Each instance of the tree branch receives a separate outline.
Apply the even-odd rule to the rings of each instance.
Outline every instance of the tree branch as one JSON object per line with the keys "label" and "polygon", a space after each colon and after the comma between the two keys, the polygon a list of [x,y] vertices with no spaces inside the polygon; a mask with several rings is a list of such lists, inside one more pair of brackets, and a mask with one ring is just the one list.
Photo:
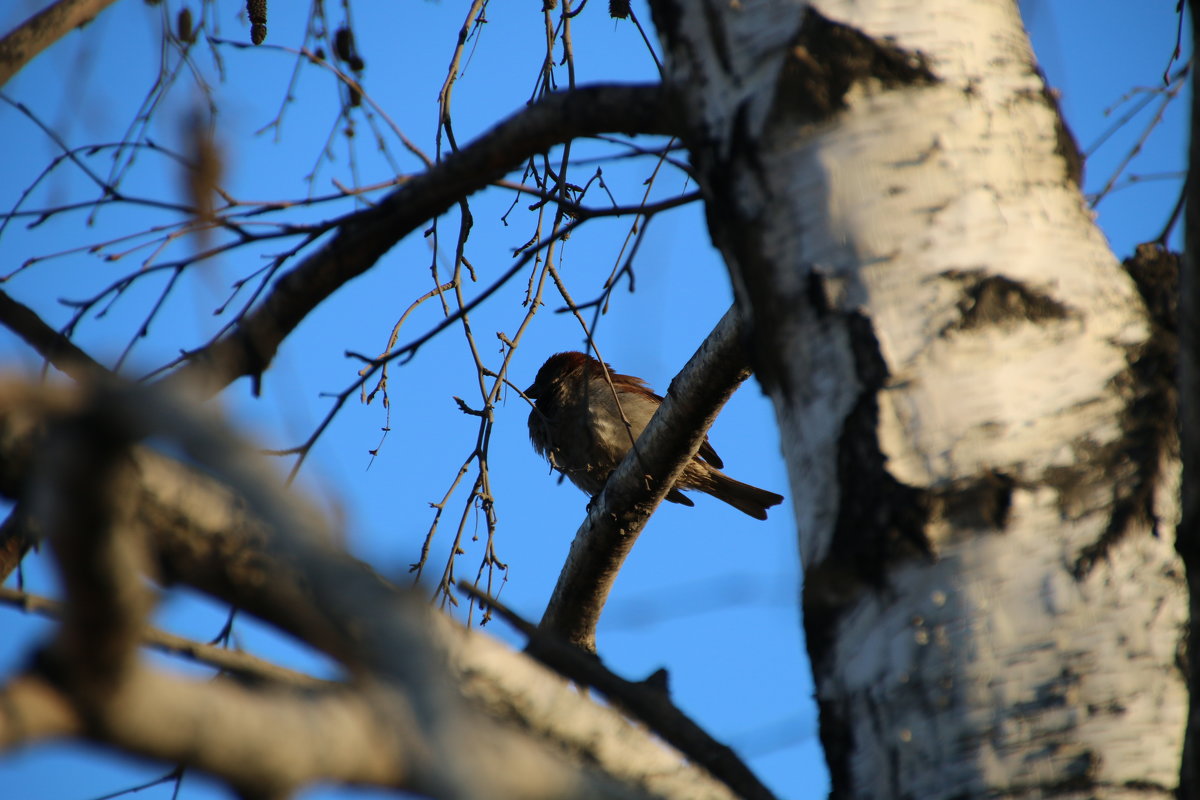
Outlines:
{"label": "tree branch", "polygon": [[[245,652],[217,645],[203,643],[148,626],[141,633],[141,644],[160,652],[186,658],[234,675],[256,681],[272,681],[288,686],[304,688],[317,688],[330,685],[330,683],[300,672],[285,668]],[[60,619],[63,614],[63,604],[53,599],[0,586],[0,602],[22,610],[52,619]]]}
{"label": "tree branch", "polygon": [[[211,689],[135,667],[109,696],[122,713],[109,716],[104,705],[92,716],[104,722],[89,734],[137,753],[167,760],[184,759],[241,785],[290,784],[318,776],[338,780],[400,783],[439,795],[428,772],[458,761],[443,748],[469,751],[488,783],[487,797],[583,796],[612,797],[640,796],[641,786],[661,797],[732,797],[727,789],[673,751],[640,732],[613,709],[599,707],[529,659],[460,626],[402,593],[313,531],[292,497],[290,515],[258,496],[264,488],[239,472],[248,456],[242,448],[216,458],[203,449],[228,447],[208,422],[190,416],[176,421],[188,431],[180,447],[205,468],[203,473],[134,446],[130,469],[139,485],[126,493],[132,514],[121,536],[146,537],[164,578],[190,584],[235,604],[337,656],[359,680],[342,695],[259,694],[226,683]],[[0,460],[16,459],[13,474],[32,475],[32,460],[42,457],[45,416],[72,412],[70,402],[0,403]],[[342,747],[320,754],[308,729],[296,732],[302,764],[270,748],[264,730],[298,725],[306,713],[326,726],[348,726],[345,741],[373,751],[343,755]],[[453,676],[471,703],[458,715],[447,713],[424,676],[431,672],[442,678]],[[163,430],[155,412],[124,397],[107,405],[151,431]],[[232,763],[217,743],[243,743],[252,756]],[[199,719],[189,730],[171,730],[170,719]],[[437,662],[429,668],[404,666],[413,657]],[[289,516],[300,520],[287,535],[277,527]],[[0,493],[31,489],[0,482]],[[246,493],[234,493],[228,484],[246,484]],[[12,731],[0,729],[0,741],[12,741]],[[358,711],[373,710],[375,721],[364,719]]]}
{"label": "tree branch", "polygon": [[241,376],[259,376],[269,365],[282,341],[316,306],[343,285],[372,267],[388,250],[424,222],[445,212],[454,204],[502,178],[524,160],[571,139],[607,132],[675,135],[678,116],[671,91],[660,85],[598,85],[550,95],[518,112],[471,143],[390,193],[377,206],[349,215],[333,238],[280,278],[267,298],[229,335],[190,355],[188,362],[164,381],[186,387],[207,398]]}
{"label": "tree branch", "polygon": [[466,581],[460,581],[458,587],[493,609],[528,639],[526,653],[580,685],[597,689],[612,703],[649,725],[658,735],[731,788],[742,800],[773,800],[774,796],[731,748],[716,740],[672,703],[665,685],[657,685],[651,680],[636,682],[627,680],[610,671],[597,657],[567,643],[550,631],[531,625],[495,599],[479,591]]}
{"label": "tree branch", "polygon": [[27,673],[13,677],[6,685],[0,687],[0,751],[49,738],[79,735],[83,734],[83,721],[65,695],[42,676],[35,674]]}
{"label": "tree branch", "polygon": [[[0,290],[0,323],[22,339],[50,364],[79,382],[108,377],[111,373],[65,336],[47,325],[37,313]],[[0,527],[0,583],[18,566],[37,537],[27,530],[22,507],[20,502]]]}
{"label": "tree branch", "polygon": [[724,403],[750,374],[741,339],[741,329],[736,311],[731,308],[672,382],[660,408],[593,503],[571,546],[568,557],[539,626],[588,652],[595,652],[595,629],[617,573],[647,521],[696,452]]}
{"label": "tree branch", "polygon": [[69,338],[50,327],[33,310],[12,298],[0,289],[0,323],[21,338],[49,363],[77,381],[82,382],[90,378],[109,375],[109,371],[72,342]]}
{"label": "tree branch", "polygon": [[88,23],[116,0],[59,0],[23,22],[0,40],[0,88],[31,60],[41,52],[72,30]]}

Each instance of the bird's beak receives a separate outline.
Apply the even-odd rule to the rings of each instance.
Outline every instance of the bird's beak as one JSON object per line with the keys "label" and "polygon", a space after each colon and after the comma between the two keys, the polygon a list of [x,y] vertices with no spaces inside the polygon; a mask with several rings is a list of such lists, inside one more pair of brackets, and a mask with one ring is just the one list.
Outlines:
{"label": "bird's beak", "polygon": [[532,384],[526,389],[523,392],[526,396],[532,399],[538,399],[538,393],[537,391],[538,387],[536,383]]}

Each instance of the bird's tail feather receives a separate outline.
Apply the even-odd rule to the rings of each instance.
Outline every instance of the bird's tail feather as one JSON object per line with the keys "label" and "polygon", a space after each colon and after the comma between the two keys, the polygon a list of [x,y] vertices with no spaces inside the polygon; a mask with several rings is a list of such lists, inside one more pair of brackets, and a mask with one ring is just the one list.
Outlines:
{"label": "bird's tail feather", "polygon": [[702,490],[752,517],[762,520],[767,519],[767,509],[782,502],[784,498],[779,494],[738,481],[713,468],[709,471],[712,481],[711,487],[706,487]]}

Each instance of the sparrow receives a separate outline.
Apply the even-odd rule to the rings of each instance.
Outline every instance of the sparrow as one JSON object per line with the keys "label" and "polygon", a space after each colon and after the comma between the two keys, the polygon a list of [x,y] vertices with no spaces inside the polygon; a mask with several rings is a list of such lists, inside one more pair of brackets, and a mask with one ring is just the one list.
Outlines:
{"label": "sparrow", "polygon": [[[585,353],[571,351],[554,354],[541,366],[532,385],[523,393],[535,402],[528,419],[531,444],[555,468],[591,497],[597,495],[663,401],[638,377],[618,373]],[[691,507],[695,503],[681,492],[688,490],[702,491],[757,519],[766,520],[766,509],[782,502],[783,496],[733,479],[719,470],[723,463],[706,438],[665,499]],[[627,430],[620,412],[631,425]],[[612,384],[605,377],[605,366]]]}

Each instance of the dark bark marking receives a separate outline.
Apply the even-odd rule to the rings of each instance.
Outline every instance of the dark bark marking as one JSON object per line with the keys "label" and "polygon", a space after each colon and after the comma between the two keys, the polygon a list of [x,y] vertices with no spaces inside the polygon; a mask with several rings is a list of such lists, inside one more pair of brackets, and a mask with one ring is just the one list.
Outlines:
{"label": "dark bark marking", "polygon": [[[1016,481],[1009,475],[993,472],[929,491],[906,485],[891,476],[876,436],[879,412],[877,396],[890,377],[870,320],[859,313],[845,314],[861,395],[844,424],[838,455],[839,514],[834,531],[830,555],[824,562],[806,569],[802,615],[809,654],[816,676],[827,673],[842,615],[864,591],[881,591],[888,567],[902,558],[932,558],[932,547],[925,532],[931,519],[951,519],[954,525],[983,530],[1003,530],[1008,521]],[[856,793],[851,760],[856,742],[848,711],[837,701],[819,699],[820,736],[831,778],[831,798],[849,797]]]}
{"label": "dark bark marking", "polygon": [[1173,335],[1178,333],[1178,303],[1181,254],[1166,251],[1152,242],[1138,245],[1134,255],[1124,261],[1123,266],[1130,275],[1143,299],[1154,325]]}
{"label": "dark bark marking", "polygon": [[728,41],[726,37],[726,28],[723,21],[718,14],[714,4],[706,3],[702,5],[701,10],[705,17],[708,35],[721,66],[721,71],[727,74],[731,74],[733,70]]}
{"label": "dark bark marking", "polygon": [[1062,112],[1058,94],[1045,86],[1043,92],[1045,98],[1055,111],[1056,154],[1063,158],[1065,166],[1067,180],[1074,183],[1076,187],[1082,187],[1084,178],[1085,158],[1080,150],[1076,139],[1066,121],[1065,117]]}
{"label": "dark bark marking", "polygon": [[1082,187],[1084,173],[1085,159],[1080,150],[1077,141],[1067,123],[1061,109],[1060,92],[1049,87],[1044,71],[1034,64],[1034,69],[1042,87],[1038,98],[1054,111],[1056,144],[1055,153],[1063,158],[1065,169],[1065,177],[1077,187]]}
{"label": "dark bark marking", "polygon": [[[1177,800],[1200,800],[1200,482],[1196,479],[1200,466],[1200,318],[1200,178],[1200,92],[1195,91],[1194,71],[1189,113],[1191,134],[1188,146],[1188,173],[1184,188],[1184,233],[1186,258],[1183,263],[1179,294],[1184,322],[1180,331],[1180,378],[1183,400],[1180,416],[1183,469],[1182,486],[1182,518],[1176,533],[1176,549],[1185,565],[1189,597],[1189,619],[1181,667],[1186,676],[1189,690],[1189,712],[1183,747]],[[1200,0],[1187,0],[1192,41],[1200,40]]]}
{"label": "dark bark marking", "polygon": [[824,277],[815,269],[810,268],[807,274],[806,294],[811,308],[815,311],[818,319],[824,319],[831,313],[833,306]]}
{"label": "dark bark marking", "polygon": [[878,392],[882,390],[889,375],[870,319],[856,312],[845,315],[858,379],[862,389],[857,403],[843,424],[838,453],[839,516],[834,530],[832,558],[857,564],[859,573],[876,585],[881,583],[887,564],[897,558],[919,554],[929,556],[932,552],[924,530],[928,516],[928,497],[924,491],[901,483],[890,474],[878,441]]}
{"label": "dark bark marking", "polygon": [[1152,330],[1147,340],[1129,351],[1129,366],[1111,380],[1126,402],[1119,420],[1122,435],[1110,445],[1096,449],[1094,458],[1073,468],[1091,472],[1109,486],[1111,515],[1102,536],[1079,552],[1072,571],[1081,580],[1136,525],[1150,525],[1155,535],[1163,535],[1153,505],[1163,457],[1179,453],[1177,368],[1179,348],[1177,298],[1180,256],[1153,245],[1142,245],[1123,263],[1147,306]]}
{"label": "dark bark marking", "polygon": [[[1072,756],[1070,761],[1063,767],[1064,777],[1054,781],[1011,784],[999,789],[993,789],[989,796],[1001,798],[1025,798],[1032,797],[1051,798],[1063,795],[1075,797],[1082,795],[1099,796],[1112,784],[1101,783],[1098,778],[1102,760],[1099,754],[1090,749],[1085,749]],[[1040,751],[1033,754],[1031,758],[1063,758],[1063,752],[1048,743]],[[1132,786],[1127,783],[1122,786]]]}
{"label": "dark bark marking", "polygon": [[759,320],[790,314],[804,298],[781,293],[777,284],[753,280],[754,275],[770,275],[774,268],[765,261],[755,234],[766,227],[757,212],[751,213],[737,200],[747,191],[745,184],[752,181],[757,190],[767,192],[769,184],[762,160],[759,136],[754,133],[747,104],[743,103],[734,110],[730,126],[730,145],[728,155],[719,155],[715,148],[690,146],[697,169],[703,176],[700,183],[704,190],[706,223],[714,244],[729,266],[737,303],[742,319],[746,349],[755,375],[764,393],[770,396],[780,384],[781,366],[776,359],[780,350],[775,344],[760,341],[759,332],[765,329],[776,329],[779,325]]}
{"label": "dark bark marking", "polygon": [[890,473],[877,439],[878,395],[889,375],[869,318],[857,313],[845,314],[858,380],[861,387],[860,398],[843,423],[837,459],[839,511],[832,538],[830,554],[824,563],[807,566],[802,604],[807,643],[815,674],[821,674],[823,658],[829,653],[842,610],[851,604],[863,589],[882,587],[889,564],[904,558],[933,556],[925,531],[929,516],[930,499],[926,491],[900,483]]}
{"label": "dark bark marking", "polygon": [[[854,783],[850,765],[854,747],[853,727],[849,723],[851,716],[839,704],[817,697],[819,717],[819,736],[830,776],[830,789],[828,797],[832,800],[849,796]],[[808,616],[805,608],[806,628]]]}
{"label": "dark bark marking", "polygon": [[930,518],[948,520],[952,529],[966,529],[974,531],[1003,531],[1007,526],[1013,491],[1017,482],[1010,476],[996,471],[987,471],[978,477],[954,482],[950,486],[929,491]]}
{"label": "dark bark marking", "polygon": [[1003,276],[990,275],[979,269],[967,270],[951,270],[941,273],[942,277],[962,284],[963,297],[958,304],[961,319],[944,327],[942,333],[971,330],[1011,322],[1038,322],[1067,319],[1073,314],[1066,305],[1044,293],[1027,285]]}
{"label": "dark bark marking", "polygon": [[1048,710],[1065,708],[1075,703],[1068,701],[1068,697],[1081,684],[1082,679],[1078,672],[1064,667],[1056,676],[1033,687],[1033,699],[1014,702],[1009,711],[1012,717],[1020,720],[1037,719]]}
{"label": "dark bark marking", "polygon": [[886,40],[876,40],[849,26],[826,18],[810,6],[795,39],[791,44],[780,73],[771,112],[773,120],[794,117],[813,122],[824,120],[845,107],[845,96],[854,85],[873,80],[888,88],[912,85],[929,85],[937,82],[923,55],[902,49]]}

